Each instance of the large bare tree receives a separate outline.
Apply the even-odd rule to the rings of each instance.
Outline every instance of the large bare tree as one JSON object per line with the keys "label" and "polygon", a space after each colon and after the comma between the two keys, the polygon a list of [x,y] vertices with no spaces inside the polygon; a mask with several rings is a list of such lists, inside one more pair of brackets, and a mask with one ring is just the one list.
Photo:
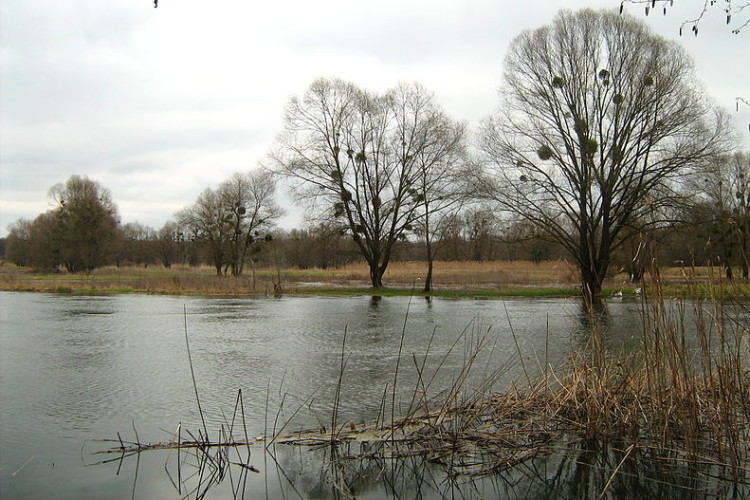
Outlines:
{"label": "large bare tree", "polygon": [[214,189],[206,188],[192,204],[177,212],[175,216],[179,224],[185,227],[188,231],[187,237],[191,240],[206,246],[210,254],[210,259],[214,266],[217,275],[221,275],[223,267],[228,263],[227,252],[227,243],[231,219],[228,212],[223,205],[218,194]]}
{"label": "large bare tree", "polygon": [[319,79],[313,83],[302,97],[293,97],[287,107],[284,130],[272,155],[275,170],[290,179],[297,194],[340,221],[353,238],[369,266],[371,283],[374,288],[381,288],[394,244],[405,237],[423,215],[426,202],[431,192],[437,192],[430,187],[432,169],[444,167],[455,154],[463,136],[462,127],[448,119],[435,103],[433,97],[418,85],[403,85],[381,94],[367,92],[348,82],[332,79]]}
{"label": "large bare tree", "polygon": [[656,214],[673,201],[674,184],[687,169],[701,164],[726,147],[731,128],[725,114],[712,107],[695,76],[691,60],[679,46],[652,34],[642,22],[615,12],[584,10],[578,12],[560,11],[551,25],[522,33],[513,42],[505,61],[502,110],[485,123],[481,143],[487,167],[481,181],[486,192],[507,212],[533,222],[567,248],[579,267],[584,297],[593,301],[599,294],[610,263],[611,254],[632,234],[666,221]]}

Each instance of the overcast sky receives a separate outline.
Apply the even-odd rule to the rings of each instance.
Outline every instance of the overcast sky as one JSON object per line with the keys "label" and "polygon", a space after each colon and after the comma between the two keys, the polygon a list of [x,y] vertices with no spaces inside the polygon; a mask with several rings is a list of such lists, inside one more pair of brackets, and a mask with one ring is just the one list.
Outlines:
{"label": "overcast sky", "polygon": [[[1,0],[0,11],[0,236],[7,234],[7,226],[21,217],[32,219],[50,208],[48,188],[76,174],[93,178],[111,191],[124,223],[138,221],[157,229],[207,187],[215,187],[234,172],[257,168],[280,130],[283,108],[291,95],[301,94],[316,77],[341,77],[369,90],[383,90],[403,81],[417,81],[435,93],[438,101],[450,115],[474,128],[497,106],[503,59],[512,39],[523,30],[550,23],[558,6],[618,9],[620,0],[515,1],[505,0],[285,0],[260,2],[243,0],[161,0],[157,10],[151,0]],[[735,111],[735,97],[750,98],[750,27],[737,36],[730,33],[720,12],[708,13],[698,37],[677,35],[680,22],[699,13],[704,0],[682,0],[665,17],[659,12],[646,18],[640,5],[626,8],[666,38],[678,40],[695,60],[697,74],[716,101],[731,111],[746,148],[750,148],[750,105]],[[282,226],[300,225],[300,211],[292,207]]]}

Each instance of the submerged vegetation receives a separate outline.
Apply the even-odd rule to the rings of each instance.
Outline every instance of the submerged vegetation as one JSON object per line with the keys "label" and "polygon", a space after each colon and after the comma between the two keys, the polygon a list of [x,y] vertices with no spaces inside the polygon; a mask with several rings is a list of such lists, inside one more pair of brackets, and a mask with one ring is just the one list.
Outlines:
{"label": "submerged vegetation", "polygon": [[[177,450],[176,473],[169,476],[181,494],[202,499],[214,486],[229,477],[234,497],[241,499],[249,473],[261,472],[251,461],[252,449],[261,445],[295,493],[305,499],[299,479],[305,472],[289,472],[284,456],[293,456],[300,468],[319,467],[317,495],[352,499],[378,486],[387,497],[482,498],[645,498],[750,498],[750,338],[747,302],[718,298],[738,294],[719,284],[701,290],[721,292],[707,299],[666,300],[659,270],[651,270],[652,281],[640,295],[641,312],[640,347],[623,359],[606,350],[598,316],[589,317],[590,335],[586,347],[571,354],[561,366],[552,366],[543,357],[533,369],[520,354],[501,366],[487,367],[480,360],[480,353],[489,346],[489,335],[473,333],[464,365],[450,387],[432,387],[436,373],[425,367],[428,354],[408,357],[400,350],[392,383],[383,388],[380,415],[373,424],[342,420],[340,396],[349,371],[345,331],[341,346],[339,377],[330,415],[315,429],[289,433],[295,415],[311,410],[309,400],[296,407],[286,422],[280,421],[281,407],[273,418],[266,407],[266,434],[258,437],[248,436],[241,391],[231,417],[211,438],[205,426],[194,435],[181,427],[168,443],[125,442],[119,437],[105,453],[117,453],[117,459],[155,449]],[[405,364],[413,365],[415,376],[412,400],[397,403],[394,388],[402,384]],[[497,381],[513,365],[520,365],[522,377],[499,391]],[[470,373],[485,373],[481,384],[469,383]],[[307,448],[311,459],[288,450]],[[194,474],[181,470],[189,464]],[[695,280],[689,286],[704,286]]]}

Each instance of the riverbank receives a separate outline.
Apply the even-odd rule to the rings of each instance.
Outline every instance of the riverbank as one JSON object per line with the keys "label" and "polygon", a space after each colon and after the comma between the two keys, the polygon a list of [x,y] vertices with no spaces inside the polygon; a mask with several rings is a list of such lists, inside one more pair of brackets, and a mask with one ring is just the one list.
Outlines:
{"label": "riverbank", "polygon": [[[194,267],[178,266],[168,269],[157,267],[113,266],[97,269],[90,274],[40,273],[8,263],[0,264],[0,290],[44,293],[99,294],[141,293],[149,294],[241,296],[291,294],[340,294],[421,295],[426,267],[424,262],[395,262],[390,265],[385,276],[386,288],[375,291],[370,286],[367,266],[362,263],[327,269],[304,269],[265,267],[247,270],[241,277],[218,276],[211,266]],[[436,296],[571,296],[579,294],[578,272],[573,264],[563,261],[549,261],[538,263],[523,261],[457,262],[437,261],[435,265],[433,290],[427,295]],[[677,295],[714,294],[709,288],[696,288],[696,284],[719,282],[718,269],[671,267],[660,270],[660,282],[671,293]],[[604,283],[605,295],[635,295],[640,285],[629,282],[625,273],[614,275]],[[739,284],[736,293],[743,296],[749,293],[747,284]]]}

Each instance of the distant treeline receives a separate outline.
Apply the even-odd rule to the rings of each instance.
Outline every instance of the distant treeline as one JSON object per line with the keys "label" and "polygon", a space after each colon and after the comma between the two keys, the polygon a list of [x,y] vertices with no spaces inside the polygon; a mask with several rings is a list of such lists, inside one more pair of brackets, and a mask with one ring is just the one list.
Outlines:
{"label": "distant treeline", "polygon": [[[54,229],[55,218],[65,218],[62,213],[52,214],[48,212],[31,221],[22,219],[12,225],[8,236],[0,239],[0,255],[4,260],[41,271],[90,271],[99,266],[184,266],[217,265],[215,250],[210,242],[193,236],[190,229],[173,220],[158,229],[136,222],[97,225],[102,241],[96,244],[94,251],[63,236],[61,228]],[[743,245],[746,241],[737,221],[727,212],[717,211],[716,204],[702,203],[685,208],[685,219],[669,227],[643,235],[626,245],[613,259],[612,272],[626,272],[636,279],[640,278],[646,254],[656,255],[659,265],[721,265],[729,275],[735,270],[747,273]],[[470,205],[455,213],[436,243],[436,259],[448,261],[465,261],[522,260],[535,262],[570,259],[566,249],[537,231],[530,223],[503,220],[486,207]],[[364,260],[352,236],[334,224],[323,222],[302,228],[287,230],[274,228],[253,238],[243,262],[248,265],[328,269]],[[394,261],[425,261],[425,243],[415,236],[396,243],[393,256]],[[223,259],[218,262],[222,274],[232,274],[231,240],[227,240]],[[90,243],[96,239],[90,234],[76,230],[76,234]]]}

